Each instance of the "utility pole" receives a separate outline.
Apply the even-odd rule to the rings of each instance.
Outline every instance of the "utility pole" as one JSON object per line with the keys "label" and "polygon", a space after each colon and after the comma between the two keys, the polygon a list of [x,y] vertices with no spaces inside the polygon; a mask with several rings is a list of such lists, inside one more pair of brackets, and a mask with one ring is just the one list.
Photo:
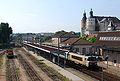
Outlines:
{"label": "utility pole", "polygon": [[59,36],[58,38],[58,66],[59,64]]}
{"label": "utility pole", "polygon": [[42,46],[41,35],[40,33],[39,37],[40,47]]}
{"label": "utility pole", "polygon": [[27,36],[27,44],[28,42],[28,34]]}

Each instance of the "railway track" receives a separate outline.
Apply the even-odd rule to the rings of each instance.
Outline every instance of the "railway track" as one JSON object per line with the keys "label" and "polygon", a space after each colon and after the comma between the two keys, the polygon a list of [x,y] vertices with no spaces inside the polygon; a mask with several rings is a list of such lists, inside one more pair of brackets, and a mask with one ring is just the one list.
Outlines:
{"label": "railway track", "polygon": [[[94,78],[99,80],[100,81],[120,81],[120,77],[116,76],[112,74],[110,74],[106,72],[102,71],[102,69],[98,70],[92,70],[83,66],[82,66],[79,64],[70,64],[69,62],[69,66],[74,68],[81,72],[82,72]],[[101,68],[100,66],[98,69]]]}
{"label": "railway track", "polygon": [[5,54],[5,50],[1,51],[0,52],[0,57]]}
{"label": "railway track", "polygon": [[14,60],[12,59],[8,59],[7,64],[7,81],[19,81],[19,79],[16,66]]}
{"label": "railway track", "polygon": [[18,54],[18,58],[20,62],[26,71],[31,80],[32,81],[44,81],[42,79],[34,69],[29,63],[22,55]]}
{"label": "railway track", "polygon": [[[83,66],[79,65],[81,64],[70,63],[71,61],[69,63],[69,61],[66,63],[67,65],[68,66],[78,70],[79,71],[84,73],[100,81],[120,81],[120,77],[117,76],[103,71],[104,70],[95,70],[95,71],[87,68]],[[33,62],[45,72],[48,74],[49,77],[50,75],[51,79],[52,77],[54,81],[56,77],[56,79],[58,78],[51,73],[52,72],[46,71],[48,70],[44,67],[42,67],[42,64],[41,64],[36,60],[35,59],[32,55],[24,53],[33,61]],[[100,67],[96,69],[101,69],[101,67]],[[60,81],[59,77],[57,81]],[[55,78],[53,78],[53,77],[54,77]]]}
{"label": "railway track", "polygon": [[23,50],[22,50],[26,56],[30,58],[38,67],[42,69],[42,71],[46,73],[53,81],[64,81],[64,79],[62,79],[57,76],[52,72],[49,70],[44,66],[43,67],[43,63],[40,63],[37,59],[36,61],[35,57],[31,56],[33,55],[28,54]]}

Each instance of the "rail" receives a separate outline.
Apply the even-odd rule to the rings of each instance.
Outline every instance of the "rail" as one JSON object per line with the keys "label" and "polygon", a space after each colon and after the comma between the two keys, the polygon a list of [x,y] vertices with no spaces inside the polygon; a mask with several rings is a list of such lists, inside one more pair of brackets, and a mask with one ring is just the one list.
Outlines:
{"label": "rail", "polygon": [[7,64],[7,81],[19,81],[19,78],[16,66],[14,60],[15,59],[8,59]]}
{"label": "rail", "polygon": [[94,68],[94,70],[90,68],[88,68],[79,64],[75,64],[71,62],[70,61],[67,65],[73,68],[78,70],[79,71],[84,73],[94,78],[99,80],[100,81],[120,81],[120,77],[116,76],[117,75],[110,74],[106,72],[105,73],[102,69],[102,67],[100,67]]}
{"label": "rail", "polygon": [[29,76],[31,80],[32,81],[44,81],[42,79],[33,68],[29,63],[22,55],[18,54],[18,58],[20,62],[23,66]]}
{"label": "rail", "polygon": [[49,70],[44,66],[43,67],[43,63],[40,63],[37,59],[36,61],[35,57],[31,56],[33,55],[27,54],[25,53],[26,52],[22,50],[27,57],[29,57],[38,67],[42,69],[42,71],[44,71],[49,77],[55,81],[65,81],[63,79],[59,77]]}

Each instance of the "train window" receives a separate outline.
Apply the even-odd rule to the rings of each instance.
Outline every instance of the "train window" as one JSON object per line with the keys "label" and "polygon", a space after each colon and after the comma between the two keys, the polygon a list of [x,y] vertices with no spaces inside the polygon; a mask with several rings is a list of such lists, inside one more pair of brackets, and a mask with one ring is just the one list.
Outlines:
{"label": "train window", "polygon": [[82,61],[82,58],[76,56],[72,56],[72,58]]}
{"label": "train window", "polygon": [[87,61],[87,58],[85,58],[85,61]]}
{"label": "train window", "polygon": [[114,63],[117,63],[117,60],[114,60]]}
{"label": "train window", "polygon": [[79,48],[76,48],[76,52],[79,52]]}
{"label": "train window", "polygon": [[67,57],[71,55],[69,54],[67,54]]}
{"label": "train window", "polygon": [[96,57],[90,57],[89,56],[88,61],[96,61]]}

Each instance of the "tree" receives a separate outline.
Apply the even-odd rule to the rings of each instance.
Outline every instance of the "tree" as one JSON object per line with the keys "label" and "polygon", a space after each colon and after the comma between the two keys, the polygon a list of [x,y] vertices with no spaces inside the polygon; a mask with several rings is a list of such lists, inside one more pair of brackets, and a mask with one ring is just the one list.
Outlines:
{"label": "tree", "polygon": [[62,30],[60,31],[55,32],[55,35],[60,33],[63,32],[67,32],[63,30]]}
{"label": "tree", "polygon": [[44,39],[43,38],[39,39],[42,41],[40,42],[44,42]]}
{"label": "tree", "polygon": [[7,23],[1,23],[0,26],[0,45],[5,46],[6,46],[10,43],[12,31],[12,28],[8,26],[10,25]]}
{"label": "tree", "polygon": [[96,39],[96,38],[95,34],[93,37],[87,39],[88,41],[94,43]]}
{"label": "tree", "polygon": [[74,31],[70,31],[71,33],[75,35],[76,33]]}
{"label": "tree", "polygon": [[86,40],[87,40],[87,37],[85,36],[83,36],[79,38]]}

